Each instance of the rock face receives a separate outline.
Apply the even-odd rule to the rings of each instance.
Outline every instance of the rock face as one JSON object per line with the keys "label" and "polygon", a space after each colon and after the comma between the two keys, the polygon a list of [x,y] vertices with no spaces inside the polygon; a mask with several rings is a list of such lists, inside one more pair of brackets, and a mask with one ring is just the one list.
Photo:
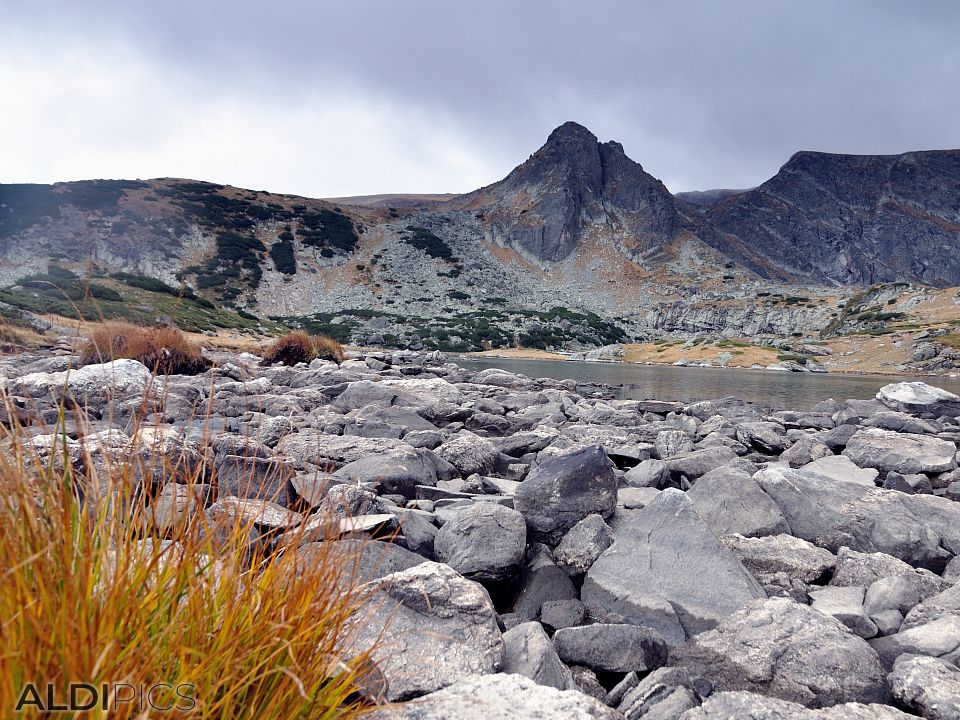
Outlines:
{"label": "rock face", "polygon": [[691,500],[682,492],[669,488],[616,533],[614,543],[597,560],[586,575],[581,598],[594,617],[621,617],[622,621],[643,624],[646,613],[639,609],[646,605],[644,598],[665,601],[673,608],[685,632],[690,636],[711,628],[745,603],[765,595],[756,581],[743,567],[730,550],[725,547],[698,515]]}
{"label": "rock face", "polygon": [[881,703],[888,699],[885,673],[876,652],[863,640],[851,634],[837,621],[787,598],[772,598],[751,603],[725,620],[715,629],[695,637],[671,656],[671,663],[708,677],[718,690],[748,690],[817,708],[846,702]]}
{"label": "rock face", "polygon": [[690,223],[664,185],[625,155],[622,146],[615,142],[600,143],[590,131],[574,122],[567,122],[555,129],[541,148],[502,181],[455,200],[453,207],[484,208],[487,232],[494,241],[512,247],[528,258],[540,262],[554,262],[567,258],[587,236],[589,226],[621,227],[620,233],[636,252],[651,252],[674,239]]}
{"label": "rock face", "polygon": [[[956,197],[960,191],[960,150],[909,153],[893,156],[860,156],[799,151],[772,178],[755,189],[729,198],[706,212],[706,217],[721,233],[715,246],[728,251],[739,251],[740,258],[761,275],[777,275],[776,267],[796,276],[827,278],[843,283],[869,284],[882,281],[909,280],[948,286],[960,284],[960,258],[948,249],[955,246],[957,235]],[[745,244],[736,247],[724,234],[739,237]],[[901,242],[908,235],[911,243]]]}
{"label": "rock face", "polygon": [[540,685],[525,677],[514,674],[495,674],[465,678],[445,689],[407,703],[377,710],[368,716],[372,720],[505,720],[553,720],[567,717],[571,720],[623,720],[621,715],[598,700],[576,691],[562,691]]}
{"label": "rock face", "polygon": [[388,683],[387,699],[397,701],[432,692],[469,675],[497,672],[503,663],[503,642],[490,598],[481,585],[465,579],[445,564],[426,562],[412,568],[383,577],[369,586],[365,603],[360,609],[352,625],[351,647],[361,651],[372,647],[386,626],[390,633],[375,649],[375,658]]}
{"label": "rock face", "polygon": [[435,538],[434,550],[437,560],[446,563],[466,577],[478,580],[496,580],[504,578],[520,567],[526,545],[526,526],[523,516],[515,510],[493,503],[475,503],[460,510],[441,527]]}
{"label": "rock face", "polygon": [[514,500],[515,508],[523,514],[532,537],[555,545],[569,529],[590,514],[597,514],[608,518],[616,508],[617,487],[613,466],[602,447],[593,445],[548,460],[532,471],[517,488]]}

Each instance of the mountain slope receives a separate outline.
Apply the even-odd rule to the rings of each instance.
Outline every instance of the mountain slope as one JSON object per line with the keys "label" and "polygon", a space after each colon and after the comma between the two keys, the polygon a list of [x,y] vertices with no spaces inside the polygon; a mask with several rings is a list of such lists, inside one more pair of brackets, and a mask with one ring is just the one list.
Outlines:
{"label": "mountain slope", "polygon": [[802,152],[795,154],[775,176],[757,188],[732,197],[707,211],[706,217],[722,234],[713,244],[767,276],[766,263],[773,263],[792,275],[814,282],[829,281],[847,285],[862,285],[884,281],[911,281],[940,286],[960,285],[960,150],[905,153],[893,156],[865,156]]}

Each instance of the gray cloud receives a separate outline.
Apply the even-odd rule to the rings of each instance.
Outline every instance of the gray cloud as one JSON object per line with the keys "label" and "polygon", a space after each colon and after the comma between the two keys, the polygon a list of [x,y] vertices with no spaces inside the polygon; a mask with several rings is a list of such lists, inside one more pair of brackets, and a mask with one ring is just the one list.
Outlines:
{"label": "gray cloud", "polygon": [[579,120],[603,139],[618,139],[633,158],[674,190],[751,186],[770,176],[797,149],[879,154],[960,145],[960,42],[960,3],[948,0],[907,3],[891,0],[808,0],[802,4],[754,0],[650,2],[491,1],[471,3],[418,0],[367,2],[11,2],[0,30],[0,76],[11,111],[0,116],[0,156],[5,157],[4,181],[45,181],[103,176],[188,176],[309,195],[468,190],[498,179],[542,143],[550,129],[567,119]]}

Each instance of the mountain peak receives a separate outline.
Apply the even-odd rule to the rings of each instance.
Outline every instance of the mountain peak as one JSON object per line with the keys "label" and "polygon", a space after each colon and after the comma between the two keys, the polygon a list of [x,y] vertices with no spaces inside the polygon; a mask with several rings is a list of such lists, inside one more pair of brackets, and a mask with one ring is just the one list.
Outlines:
{"label": "mountain peak", "polygon": [[565,144],[573,142],[575,143],[598,144],[598,138],[588,129],[582,125],[573,121],[567,121],[553,130],[548,137],[546,144],[548,145],[561,143]]}

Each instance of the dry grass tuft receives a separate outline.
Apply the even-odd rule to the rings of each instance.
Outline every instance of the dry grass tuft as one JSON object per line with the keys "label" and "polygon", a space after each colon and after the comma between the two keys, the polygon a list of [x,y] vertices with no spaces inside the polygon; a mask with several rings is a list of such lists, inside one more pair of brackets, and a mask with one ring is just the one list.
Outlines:
{"label": "dry grass tuft", "polygon": [[122,358],[138,360],[156,373],[169,374],[197,374],[206,370],[209,364],[202,357],[201,349],[189,341],[179,329],[165,326],[143,328],[127,323],[106,323],[100,325],[90,332],[86,343],[81,350],[81,363],[86,364],[106,362]]}
{"label": "dry grass tuft", "polygon": [[375,677],[367,654],[349,654],[348,620],[359,601],[349,572],[355,561],[332,542],[319,542],[307,565],[299,555],[260,541],[251,550],[252,519],[212,532],[203,513],[197,513],[185,528],[165,537],[148,524],[144,497],[131,493],[129,479],[136,473],[122,461],[98,478],[99,491],[79,500],[90,478],[80,469],[63,426],[45,452],[32,449],[25,432],[0,426],[0,530],[0,706],[9,714],[29,682],[38,683],[44,703],[47,683],[53,684],[57,698],[66,699],[68,683],[81,682],[108,689],[109,713],[97,707],[91,716],[118,718],[167,716],[124,700],[132,688],[163,685],[148,698],[154,707],[173,706],[171,717],[212,718],[356,718],[368,708],[361,689]]}
{"label": "dry grass tuft", "polygon": [[293,366],[299,363],[308,363],[315,358],[320,358],[334,361],[340,364],[344,359],[343,348],[339,342],[331,338],[323,336],[310,336],[306,332],[297,330],[286,334],[278,338],[266,352],[262,364],[267,365],[277,363]]}

